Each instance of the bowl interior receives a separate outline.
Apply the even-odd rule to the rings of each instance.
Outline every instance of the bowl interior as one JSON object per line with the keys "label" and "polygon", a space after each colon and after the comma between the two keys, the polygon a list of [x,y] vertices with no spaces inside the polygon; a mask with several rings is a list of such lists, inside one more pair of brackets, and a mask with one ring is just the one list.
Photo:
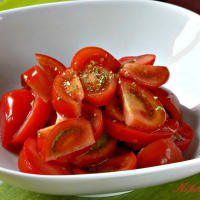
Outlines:
{"label": "bowl interior", "polygon": [[[200,24],[199,17],[191,12],[180,8],[169,5],[151,1],[137,1],[94,1],[72,2],[48,5],[36,6],[32,8],[23,8],[12,11],[0,12],[0,61],[1,71],[0,86],[1,84],[0,94],[19,87],[20,85],[20,74],[26,69],[36,63],[34,57],[34,53],[41,53],[49,55],[58,59],[68,66],[75,52],[81,48],[87,46],[98,46],[106,49],[117,58],[130,55],[139,55],[147,53],[152,53],[157,55],[156,64],[169,66],[171,76],[169,82],[165,86],[175,92],[183,105],[183,111],[185,120],[195,128],[196,135],[192,145],[185,153],[187,160],[198,156],[200,124],[200,107],[197,106],[200,101],[200,93],[197,86],[200,85],[199,73],[200,71],[199,67],[200,37]],[[17,157],[6,151],[0,145],[0,166],[8,169],[17,170]]]}

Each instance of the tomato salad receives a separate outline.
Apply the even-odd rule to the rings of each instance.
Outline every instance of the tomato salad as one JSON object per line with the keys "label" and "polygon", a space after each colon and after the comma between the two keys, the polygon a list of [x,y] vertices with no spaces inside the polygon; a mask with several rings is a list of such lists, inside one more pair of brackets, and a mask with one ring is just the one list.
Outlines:
{"label": "tomato salad", "polygon": [[169,80],[169,69],[164,66],[153,66],[156,56],[151,54],[124,57],[118,60],[105,50],[98,47],[87,47],[78,51],[73,57],[70,67],[65,67],[62,63],[47,55],[35,54],[36,60],[38,64],[26,70],[21,76],[22,88],[7,93],[2,96],[0,104],[0,130],[2,146],[13,153],[19,154],[18,167],[21,172],[34,174],[55,175],[85,174],[127,170],[154,166],[183,161],[184,159],[182,152],[190,145],[194,135],[193,129],[182,120],[180,104],[175,94],[161,86]]}

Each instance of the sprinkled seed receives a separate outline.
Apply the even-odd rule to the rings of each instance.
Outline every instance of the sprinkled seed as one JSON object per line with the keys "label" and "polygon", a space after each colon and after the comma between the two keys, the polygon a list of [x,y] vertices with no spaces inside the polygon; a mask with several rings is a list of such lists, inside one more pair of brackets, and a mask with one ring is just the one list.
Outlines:
{"label": "sprinkled seed", "polygon": [[92,60],[89,62],[93,65],[95,65],[97,63],[93,60]]}
{"label": "sprinkled seed", "polygon": [[121,80],[119,78],[118,83],[121,84]]}
{"label": "sprinkled seed", "polygon": [[125,71],[124,74],[127,78],[128,75],[128,71]]}
{"label": "sprinkled seed", "polygon": [[154,99],[158,99],[158,97],[157,96],[153,96]]}
{"label": "sprinkled seed", "polygon": [[133,82],[130,84],[135,87],[137,85],[135,84],[137,83]]}
{"label": "sprinkled seed", "polygon": [[34,104],[34,100],[32,100],[30,104],[31,104],[32,108]]}
{"label": "sprinkled seed", "polygon": [[96,117],[97,115],[95,112],[93,116]]}
{"label": "sprinkled seed", "polygon": [[57,99],[59,102],[62,98],[61,97],[57,97]]}
{"label": "sprinkled seed", "polygon": [[55,66],[54,71],[57,71],[59,69],[56,67]]}
{"label": "sprinkled seed", "polygon": [[104,58],[102,56],[100,59],[100,62],[103,62],[104,60]]}
{"label": "sprinkled seed", "polygon": [[112,122],[116,123],[118,121],[116,120],[112,120]]}
{"label": "sprinkled seed", "polygon": [[105,58],[107,58],[108,54],[107,55],[106,53]]}
{"label": "sprinkled seed", "polygon": [[155,110],[158,111],[162,110],[164,109],[160,106],[157,106]]}
{"label": "sprinkled seed", "polygon": [[79,64],[76,62],[73,64],[76,66]]}

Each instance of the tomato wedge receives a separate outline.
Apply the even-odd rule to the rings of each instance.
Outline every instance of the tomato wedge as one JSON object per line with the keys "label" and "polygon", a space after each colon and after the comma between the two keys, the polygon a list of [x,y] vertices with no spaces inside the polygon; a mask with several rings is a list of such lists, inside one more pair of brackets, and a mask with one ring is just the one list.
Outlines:
{"label": "tomato wedge", "polygon": [[40,97],[36,95],[35,98],[32,109],[31,110],[27,116],[23,123],[19,129],[13,136],[11,143],[14,144],[23,144],[26,139],[30,136],[34,134],[36,134],[37,130],[41,129],[46,123],[48,121],[51,109],[51,107],[50,103],[45,103]]}
{"label": "tomato wedge", "polygon": [[71,160],[71,163],[78,167],[89,166],[96,163],[100,162],[104,160],[113,154],[116,148],[117,142],[116,140],[112,138],[108,135],[104,133],[90,149],[88,152],[79,156],[78,156]]}
{"label": "tomato wedge", "polygon": [[150,143],[159,139],[163,138],[167,138],[171,137],[174,133],[174,131],[170,131],[168,128],[169,131],[161,131],[163,130],[156,132],[149,132],[139,131],[139,130],[128,127],[123,123],[117,122],[114,120],[108,118],[104,118],[104,121],[105,129],[108,133],[110,135],[115,138],[125,142],[131,143],[138,144],[141,146],[145,146]]}
{"label": "tomato wedge", "polygon": [[75,168],[71,170],[74,172],[72,173],[77,175],[84,174],[88,174],[90,173],[84,170],[79,168]]}
{"label": "tomato wedge", "polygon": [[160,101],[171,116],[171,117],[180,121],[182,120],[181,107],[181,105],[178,99],[174,93],[167,89],[162,87],[163,88],[155,88],[151,90],[152,93],[156,96],[157,96]]}
{"label": "tomato wedge", "polygon": [[180,150],[171,139],[167,138],[169,139],[161,139],[154,142],[150,144],[141,150],[137,156],[138,163],[138,167],[141,168],[156,166],[161,165],[178,162],[183,161],[184,161],[184,158],[181,151]]}
{"label": "tomato wedge", "polygon": [[187,124],[183,122],[179,122],[179,124],[180,124],[178,129],[174,135],[173,134],[172,139],[182,152],[183,151],[191,144],[191,143],[194,136],[194,131],[192,127]]}
{"label": "tomato wedge", "polygon": [[120,107],[120,102],[117,96],[115,96],[115,97],[111,99],[107,105],[105,107],[104,114],[109,117],[113,119],[121,122],[124,121],[124,117],[121,108],[120,110],[121,105]]}
{"label": "tomato wedge", "polygon": [[105,68],[105,69],[110,70],[114,72],[117,72],[121,65],[120,64],[112,55],[103,49],[98,47],[87,47],[80,49],[74,56],[71,63],[71,67],[72,67],[74,71],[84,71],[87,66],[91,64],[92,65],[94,65]]}
{"label": "tomato wedge", "polygon": [[91,122],[93,130],[93,132],[95,140],[97,140],[100,136],[103,130],[103,120],[102,111],[97,107],[87,103],[84,103],[82,109],[82,116],[85,120],[86,119]]}
{"label": "tomato wedge", "polygon": [[148,91],[148,90],[129,80],[123,79],[121,77],[119,87],[123,103],[123,109],[125,121],[125,123],[127,126],[135,128],[139,130],[151,131],[154,130],[159,127],[165,122],[166,118],[166,113],[164,108],[158,99],[155,99],[152,93]]}
{"label": "tomato wedge", "polygon": [[18,89],[5,94],[2,96],[0,110],[0,129],[2,145],[5,148],[9,148],[10,145],[14,134],[18,131],[21,125],[22,125],[28,114],[32,108],[31,103],[34,99],[34,97],[30,91],[25,89]]}
{"label": "tomato wedge", "polygon": [[52,103],[54,107],[55,110],[60,114],[70,118],[77,117],[81,116],[81,111],[82,101],[84,97],[84,93],[81,82],[80,82],[79,78],[73,70],[69,69],[66,70],[66,71],[59,75],[57,75],[55,79],[53,84],[52,99]]}
{"label": "tomato wedge", "polygon": [[85,148],[95,143],[95,140],[93,134],[92,128],[90,122],[84,119],[79,118],[75,118],[73,119],[68,119],[57,124],[50,128],[49,129],[49,130],[42,134],[41,130],[40,132],[39,130],[38,139],[38,149],[41,153],[42,158],[44,161],[48,161],[57,159],[59,157],[67,155]]}
{"label": "tomato wedge", "polygon": [[119,61],[121,65],[123,65],[127,63],[134,63],[148,65],[153,65],[155,61],[156,57],[154,54],[143,54],[145,55],[135,56],[131,56],[123,57],[118,60]]}
{"label": "tomato wedge", "polygon": [[43,100],[43,101],[47,102],[50,100],[51,96],[51,85],[48,76],[45,71],[40,68],[40,67],[36,65],[30,68],[21,75],[22,86],[25,83],[32,89],[34,93],[38,94]]}
{"label": "tomato wedge", "polygon": [[92,66],[92,65],[85,69],[85,70],[80,76],[81,81],[84,89],[85,95],[85,100],[94,105],[99,106],[103,106],[107,104],[112,97],[113,97],[117,87],[117,80],[114,74],[110,71],[98,66]]}
{"label": "tomato wedge", "polygon": [[89,171],[92,172],[98,173],[107,172],[121,171],[128,170],[132,170],[136,168],[137,159],[136,158],[135,154],[132,152],[118,156],[112,157],[105,161],[97,165],[90,167],[89,166]]}
{"label": "tomato wedge", "polygon": [[45,71],[48,75],[51,80],[53,81],[56,76],[56,75],[60,74],[66,70],[66,68],[62,63],[55,59],[49,56],[41,54],[35,54],[35,56],[36,60]]}
{"label": "tomato wedge", "polygon": [[30,137],[25,141],[24,146],[21,152],[20,153],[18,163],[18,167],[21,172],[28,173],[38,174],[49,175],[68,175],[72,173],[66,168],[62,167],[61,167],[51,163],[45,162],[42,160],[37,150],[37,146],[36,137]]}
{"label": "tomato wedge", "polygon": [[133,63],[126,63],[122,68],[119,73],[120,75],[126,78],[129,78],[133,80],[137,83],[148,88],[155,88],[159,87],[165,83],[166,83],[169,78],[169,71],[167,67],[163,66],[158,66],[148,65]]}

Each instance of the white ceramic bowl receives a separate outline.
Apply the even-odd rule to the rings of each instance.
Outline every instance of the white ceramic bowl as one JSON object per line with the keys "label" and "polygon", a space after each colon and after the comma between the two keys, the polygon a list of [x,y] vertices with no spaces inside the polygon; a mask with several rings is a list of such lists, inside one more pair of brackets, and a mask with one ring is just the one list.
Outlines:
{"label": "white ceramic bowl", "polygon": [[157,59],[156,64],[168,65],[171,72],[171,77],[167,87],[172,89],[178,96],[182,104],[186,106],[183,109],[185,120],[191,124],[195,130],[196,134],[192,144],[185,154],[188,160],[183,162],[161,166],[135,170],[110,173],[83,175],[55,176],[48,176],[25,174],[17,171],[17,158],[13,155],[0,147],[0,179],[12,184],[35,192],[64,195],[79,195],[121,192],[154,185],[165,183],[186,177],[194,174],[200,172],[200,159],[198,155],[200,123],[200,107],[198,107],[200,100],[200,93],[199,89],[200,81],[199,76],[200,70],[199,66],[200,38],[200,23],[199,16],[185,9],[167,4],[145,0],[139,0],[99,1],[96,0],[92,1],[84,1],[57,3],[22,8],[0,12],[0,62],[1,72],[0,77],[1,93],[11,90],[18,87],[20,74],[27,68],[35,64],[34,55],[37,52],[47,54],[56,58],[65,63],[69,64],[74,53],[83,46],[99,46],[104,48],[111,52],[117,58],[128,55],[137,55],[147,53],[153,53],[157,55]]}

